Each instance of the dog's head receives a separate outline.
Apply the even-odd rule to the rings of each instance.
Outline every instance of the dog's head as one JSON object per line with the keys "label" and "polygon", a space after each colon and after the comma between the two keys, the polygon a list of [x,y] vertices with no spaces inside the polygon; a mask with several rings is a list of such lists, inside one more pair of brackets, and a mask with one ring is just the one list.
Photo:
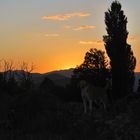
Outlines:
{"label": "dog's head", "polygon": [[81,89],[85,87],[87,83],[85,80],[81,80],[78,84],[78,87],[82,88]]}

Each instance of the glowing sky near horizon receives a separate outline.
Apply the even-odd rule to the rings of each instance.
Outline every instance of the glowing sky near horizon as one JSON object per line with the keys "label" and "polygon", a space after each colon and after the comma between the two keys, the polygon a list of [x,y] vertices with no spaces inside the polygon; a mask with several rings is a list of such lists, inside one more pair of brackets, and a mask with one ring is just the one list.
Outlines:
{"label": "glowing sky near horizon", "polygon": [[[102,36],[106,34],[104,19],[104,13],[110,6],[112,0],[69,0],[23,0],[0,0],[0,58],[7,59],[11,59],[14,61],[20,61],[33,62],[36,66],[35,71],[42,73],[50,71],[69,68],[74,67],[82,63],[84,58],[85,53],[91,48],[95,48],[104,50],[104,46],[102,40]],[[129,37],[128,41],[132,46],[132,48],[137,59],[137,64],[136,71],[140,71],[140,18],[140,11],[139,4],[140,6],[140,1],[136,0],[120,0],[123,9],[128,19],[128,25]]]}

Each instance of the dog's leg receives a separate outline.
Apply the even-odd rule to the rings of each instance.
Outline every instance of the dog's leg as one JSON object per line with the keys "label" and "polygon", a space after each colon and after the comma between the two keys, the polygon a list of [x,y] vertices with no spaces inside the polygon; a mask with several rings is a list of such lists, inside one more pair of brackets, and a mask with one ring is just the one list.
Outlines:
{"label": "dog's leg", "polygon": [[87,106],[86,99],[84,97],[83,100],[84,112],[86,115],[87,111]]}
{"label": "dog's leg", "polygon": [[89,110],[91,114],[92,111],[92,100],[89,100]]}

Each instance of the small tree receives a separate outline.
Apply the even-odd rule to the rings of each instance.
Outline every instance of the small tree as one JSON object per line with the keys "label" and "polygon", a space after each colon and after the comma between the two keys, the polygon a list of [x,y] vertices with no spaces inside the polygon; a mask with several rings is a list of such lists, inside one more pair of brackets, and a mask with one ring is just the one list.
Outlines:
{"label": "small tree", "polygon": [[54,89],[55,85],[53,81],[47,77],[45,77],[43,81],[41,83],[39,87],[41,90],[48,92],[54,92]]}
{"label": "small tree", "polygon": [[9,92],[7,93],[12,93],[12,94],[16,92],[17,90],[17,83],[15,78],[15,74],[14,70],[15,70],[14,62],[11,60],[3,60],[3,58],[0,62],[1,73],[0,74],[0,88],[3,90]]}
{"label": "small tree", "polygon": [[110,59],[111,68],[112,76],[112,86],[113,94],[114,98],[118,98],[123,97],[129,93],[133,86],[134,80],[134,71],[136,63],[136,59],[133,55],[133,53],[131,49],[131,47],[127,42],[128,33],[127,28],[127,19],[125,15],[124,14],[123,10],[121,10],[121,5],[117,0],[113,2],[110,9],[106,12],[105,13],[105,21],[107,33],[109,35],[104,36],[105,47],[108,55]]}
{"label": "small tree", "polygon": [[20,73],[17,73],[18,77],[20,81],[20,87],[24,90],[32,89],[31,88],[33,84],[32,75],[32,73],[35,68],[35,66],[33,64],[29,65],[28,63],[24,62],[23,62],[20,67]]}

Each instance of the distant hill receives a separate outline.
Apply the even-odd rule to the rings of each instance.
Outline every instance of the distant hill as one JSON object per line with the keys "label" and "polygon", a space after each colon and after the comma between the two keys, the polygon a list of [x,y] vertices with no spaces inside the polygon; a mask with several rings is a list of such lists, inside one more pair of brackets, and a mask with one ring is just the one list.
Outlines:
{"label": "distant hill", "polygon": [[65,85],[69,84],[70,81],[70,77],[67,77],[62,75],[58,73],[50,73],[44,76],[47,77],[53,81],[56,85],[63,86],[67,86]]}
{"label": "distant hill", "polygon": [[[70,79],[73,73],[74,68],[70,68],[70,69],[63,70],[59,70],[46,73],[42,74],[38,73],[32,73],[33,80],[36,85],[38,85],[42,82],[45,77],[47,77],[53,81],[56,85],[65,86],[70,82]],[[136,91],[138,86],[138,81],[140,78],[140,72],[135,72],[135,78],[134,91]],[[19,73],[22,71],[15,71]]]}
{"label": "distant hill", "polygon": [[53,71],[45,74],[49,75],[56,74],[57,74],[70,78],[72,76],[74,68],[70,68],[70,69],[61,70]]}
{"label": "distant hill", "polygon": [[72,68],[70,69],[62,70],[54,71],[42,74],[38,73],[32,73],[33,79],[35,83],[35,84],[39,85],[43,80],[46,76],[47,77],[53,81],[56,85],[62,86],[66,86],[70,81],[71,75],[72,77],[73,71],[74,69]]}
{"label": "distant hill", "polygon": [[[57,83],[61,82],[62,79],[62,83],[60,84],[63,85],[64,83],[64,85],[67,84],[70,79],[71,75],[72,77],[73,71],[74,70],[72,67],[71,69],[63,70],[55,71],[47,73],[46,75],[49,75],[50,79],[54,80],[55,82],[55,75],[57,77],[58,76],[59,77],[56,83]],[[134,87],[134,91],[136,91],[138,86],[138,81],[140,78],[140,72],[135,72],[135,80]],[[65,83],[65,77],[66,79],[67,82]]]}

